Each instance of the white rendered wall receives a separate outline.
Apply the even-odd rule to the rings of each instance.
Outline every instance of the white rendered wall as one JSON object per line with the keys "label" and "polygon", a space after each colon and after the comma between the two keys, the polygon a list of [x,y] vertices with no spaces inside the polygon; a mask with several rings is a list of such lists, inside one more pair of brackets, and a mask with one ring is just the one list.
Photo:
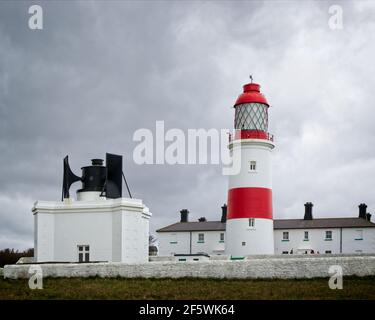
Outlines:
{"label": "white rendered wall", "polygon": [[35,251],[34,256],[38,259],[35,261],[54,261],[54,228],[55,230],[54,221],[54,215],[46,213],[42,215],[34,215],[34,226],[36,229],[34,232],[34,249]]}
{"label": "white rendered wall", "polygon": [[[275,254],[282,254],[283,251],[288,251],[290,252],[293,248],[293,253],[297,254],[299,250],[301,254],[306,250],[313,250],[322,254],[326,251],[330,251],[334,254],[340,253],[340,244],[339,240],[340,238],[339,229],[293,229],[289,230],[275,230]],[[325,230],[332,231],[332,241],[325,241]],[[283,240],[283,232],[289,232],[289,240],[287,241]],[[304,241],[304,231],[309,231],[309,241]]]}
{"label": "white rendered wall", "polygon": [[112,250],[111,255],[112,253],[111,261],[116,262],[122,261],[123,239],[122,240],[123,234],[123,230],[122,225],[123,217],[122,213],[117,211],[112,214]]}
{"label": "white rendered wall", "polygon": [[[275,230],[275,253],[280,255],[284,251],[290,252],[293,248],[293,252],[297,254],[298,248],[303,254],[303,249],[312,249],[316,253],[324,254],[326,251],[330,251],[334,254],[344,253],[375,253],[375,228],[342,228],[342,252],[340,252],[340,228],[334,228],[330,229],[295,229]],[[325,240],[325,231],[332,231],[332,240],[330,241]],[[283,231],[289,231],[289,241],[283,241]],[[363,230],[363,240],[357,240],[358,230]],[[304,231],[309,231],[309,241],[304,241]]]}
{"label": "white rendered wall", "polygon": [[[375,253],[375,228],[344,228],[342,233],[343,243],[343,253]],[[359,239],[358,234],[360,229],[363,235],[362,240],[357,240]]]}
{"label": "white rendered wall", "polygon": [[[225,250],[226,254],[233,256],[233,257],[249,255],[270,254],[274,254],[273,220],[269,219],[255,219],[254,227],[249,227],[249,219],[232,219],[228,220],[227,219],[226,228],[232,232],[227,232],[226,246]],[[245,245],[241,244],[245,241]]]}
{"label": "white rendered wall", "polygon": [[[220,239],[220,233],[224,233],[224,240],[225,238],[225,231],[203,231],[201,232],[192,232],[192,253],[196,254],[199,253],[205,253],[210,255],[213,254],[224,254],[225,246],[225,242],[221,242]],[[201,242],[197,239],[199,239],[199,234],[201,233],[205,234],[204,235],[204,242]]]}
{"label": "white rendered wall", "polygon": [[74,262],[78,260],[78,245],[90,245],[90,261],[112,261],[112,223],[113,213],[105,213],[101,212],[95,213],[76,213],[58,213],[54,214],[55,224],[54,251],[55,252],[54,261],[65,261]]}
{"label": "white rendered wall", "polygon": [[[194,231],[194,232],[184,232],[158,232],[158,241],[159,247],[158,256],[165,256],[177,254],[195,254],[199,253],[214,254],[223,254],[225,249],[225,242],[220,242],[220,233],[224,233],[225,238],[225,231],[206,231],[198,232]],[[200,232],[204,234],[204,241],[202,242],[198,241],[199,236]],[[189,246],[191,241],[191,247]]]}
{"label": "white rendered wall", "polygon": [[148,218],[142,215],[138,214],[134,214],[134,212],[123,212],[122,231],[123,229],[122,238],[122,261],[126,261],[134,263],[148,262],[148,247],[149,227],[149,223]]}
{"label": "white rendered wall", "polygon": [[[295,255],[299,248],[303,254],[303,249],[313,249],[316,253],[318,250],[320,254],[324,254],[326,250],[330,251],[334,254],[340,254],[340,228],[333,228],[331,229],[296,229],[274,230],[273,233],[275,254],[280,254],[284,251],[290,252],[292,248]],[[375,228],[342,228],[342,254],[362,253],[375,253]],[[176,254],[183,254],[190,253],[189,245],[190,241],[189,232],[177,232],[173,233],[167,232],[158,232],[159,251],[158,256],[168,256]],[[205,243],[201,244],[196,243],[200,232],[192,232],[192,254],[203,252],[210,255],[219,253],[215,252],[218,247],[217,239],[219,239],[221,232],[224,232],[225,242],[219,244],[223,249],[227,244],[227,236],[225,231],[211,231],[213,232],[202,231],[205,235]],[[325,230],[332,230],[332,241],[325,241]],[[289,231],[289,241],[282,241],[282,231]],[[358,235],[358,230],[363,230],[363,240],[356,240]],[[304,237],[304,231],[309,231],[309,241],[303,241]],[[262,246],[271,240],[258,242],[255,246]],[[234,233],[238,242],[243,238],[238,235],[246,233]],[[253,231],[247,228],[248,224],[244,221],[243,227],[246,231]],[[259,226],[258,218],[254,225]],[[170,244],[170,242],[177,241],[177,244]],[[247,255],[241,253],[240,256]],[[253,255],[259,253],[249,253]],[[263,221],[268,219],[259,219]]]}
{"label": "white rendered wall", "polygon": [[57,261],[62,262],[78,262],[78,245],[90,245],[90,261],[105,261],[135,263],[148,261],[148,248],[149,220],[151,214],[139,199],[115,199],[92,201],[37,202],[33,209],[36,230],[35,235],[35,256],[37,262]]}
{"label": "white rendered wall", "polygon": [[[267,142],[266,144],[259,144],[261,140],[257,140],[253,141],[248,139],[243,141],[241,145],[235,144],[232,150],[232,155],[235,160],[239,156],[241,160],[241,168],[239,173],[235,175],[229,175],[229,189],[243,187],[255,187],[272,189],[272,171],[271,152],[273,145]],[[249,171],[249,161],[256,161],[256,171]]]}
{"label": "white rendered wall", "polygon": [[190,254],[190,232],[159,232],[158,235],[158,255],[163,256],[167,256],[177,254]]}

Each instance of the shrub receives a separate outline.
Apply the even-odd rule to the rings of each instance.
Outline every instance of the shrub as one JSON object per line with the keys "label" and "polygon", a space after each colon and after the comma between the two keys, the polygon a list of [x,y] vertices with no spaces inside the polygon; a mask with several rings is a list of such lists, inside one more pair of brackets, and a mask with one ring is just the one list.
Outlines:
{"label": "shrub", "polygon": [[29,249],[21,252],[17,250],[7,248],[7,249],[0,250],[0,267],[2,267],[5,265],[10,264],[14,264],[22,257],[33,257],[34,255],[34,249],[32,248]]}

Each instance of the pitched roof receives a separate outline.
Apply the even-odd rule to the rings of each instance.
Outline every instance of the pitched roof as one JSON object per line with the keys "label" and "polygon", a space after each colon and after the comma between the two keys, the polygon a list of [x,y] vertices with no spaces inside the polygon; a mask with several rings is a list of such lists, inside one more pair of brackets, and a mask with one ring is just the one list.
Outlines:
{"label": "pitched roof", "polygon": [[311,220],[297,219],[286,219],[274,220],[274,229],[300,229],[323,228],[350,228],[361,227],[359,228],[368,227],[375,227],[375,223],[369,221],[362,218],[320,218]]}
{"label": "pitched roof", "polygon": [[165,227],[157,230],[156,232],[173,232],[194,231],[225,231],[226,227],[226,223],[222,223],[221,221],[206,221],[202,222],[179,222]]}
{"label": "pitched roof", "polygon": [[[375,223],[366,220],[361,218],[319,218],[311,220],[297,219],[278,219],[274,220],[274,229],[301,229],[324,228],[354,228],[375,227]],[[202,231],[225,231],[226,227],[226,223],[222,223],[221,221],[206,221],[204,222],[178,222],[157,230],[156,232],[179,232]]]}

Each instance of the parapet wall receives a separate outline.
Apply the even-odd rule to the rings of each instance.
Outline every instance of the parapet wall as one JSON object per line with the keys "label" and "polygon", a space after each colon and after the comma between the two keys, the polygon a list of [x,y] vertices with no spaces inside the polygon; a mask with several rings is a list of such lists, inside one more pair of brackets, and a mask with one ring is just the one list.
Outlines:
{"label": "parapet wall", "polygon": [[[328,277],[330,276],[329,269],[331,266],[338,265],[342,267],[344,277],[345,276],[353,275],[358,276],[366,276],[375,275],[375,256],[352,256],[348,257],[336,256],[329,257],[277,258],[257,258],[240,261],[218,260],[187,262],[163,261],[138,264],[110,263],[91,263],[87,264],[83,263],[79,264],[75,263],[57,264],[38,264],[42,269],[43,277],[113,277],[136,278],[180,278],[184,277],[203,278],[233,278],[237,279],[254,278],[278,278],[282,279]],[[35,264],[25,264],[21,265],[7,265],[4,269],[4,278],[16,279],[21,278],[29,278],[30,274],[28,273],[30,266],[35,266]]]}

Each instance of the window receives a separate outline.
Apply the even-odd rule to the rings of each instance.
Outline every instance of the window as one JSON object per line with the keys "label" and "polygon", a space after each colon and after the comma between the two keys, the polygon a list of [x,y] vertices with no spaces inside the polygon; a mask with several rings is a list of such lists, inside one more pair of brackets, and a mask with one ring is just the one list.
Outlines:
{"label": "window", "polygon": [[242,246],[246,246],[246,242],[242,242]]}
{"label": "window", "polygon": [[304,231],[304,241],[308,241],[309,239],[309,232],[308,231]]}
{"label": "window", "polygon": [[256,161],[249,161],[249,171],[256,171]]}
{"label": "window", "polygon": [[283,239],[281,240],[285,241],[289,241],[289,232],[283,232]]}
{"label": "window", "polygon": [[88,262],[90,261],[89,252],[89,245],[78,245],[78,261],[81,262]]}
{"label": "window", "polygon": [[289,252],[287,251],[282,251],[282,254],[289,254]]}
{"label": "window", "polygon": [[363,230],[357,230],[356,232],[356,236],[355,240],[363,240]]}
{"label": "window", "polygon": [[249,226],[250,228],[254,228],[255,226],[255,219],[254,218],[250,218],[249,221]]}
{"label": "window", "polygon": [[326,249],[325,254],[332,254],[332,251],[331,250],[327,250]]}
{"label": "window", "polygon": [[332,240],[332,231],[326,231],[325,237],[325,241],[326,239],[327,241]]}
{"label": "window", "polygon": [[170,242],[168,243],[172,244],[176,244],[178,243],[177,239],[177,235],[174,233],[170,235]]}
{"label": "window", "polygon": [[224,239],[224,233],[220,233],[220,242],[224,242],[225,237]]}
{"label": "window", "polygon": [[204,234],[203,233],[199,233],[198,236],[198,241],[199,243],[203,243],[204,241]]}

